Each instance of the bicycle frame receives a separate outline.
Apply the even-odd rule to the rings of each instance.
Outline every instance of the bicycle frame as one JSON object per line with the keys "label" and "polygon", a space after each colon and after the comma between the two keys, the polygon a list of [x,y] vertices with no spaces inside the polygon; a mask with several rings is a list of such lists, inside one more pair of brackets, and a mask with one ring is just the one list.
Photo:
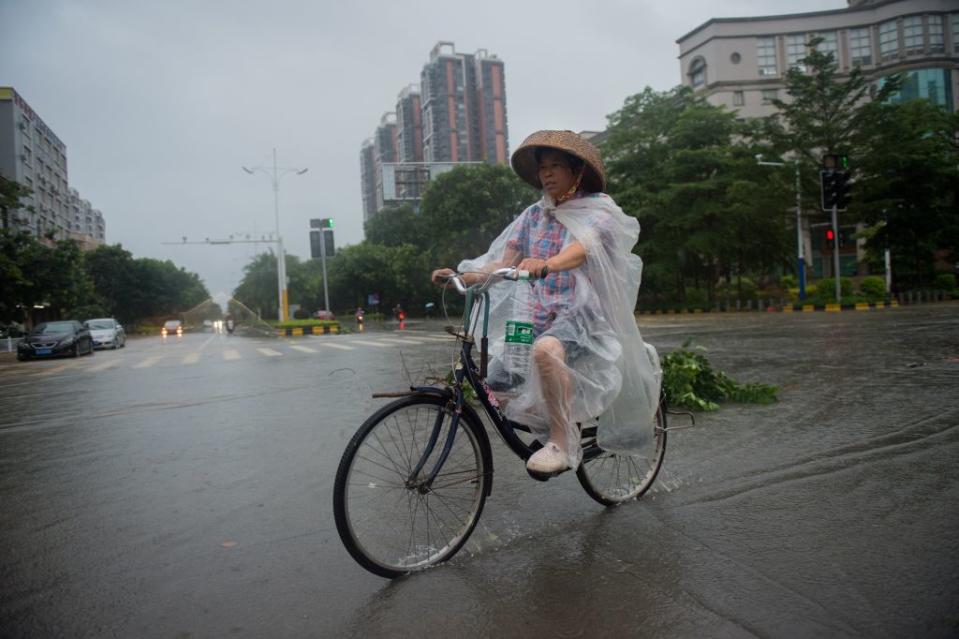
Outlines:
{"label": "bicycle frame", "polygon": [[[474,389],[482,406],[505,443],[518,457],[525,461],[542,446],[537,441],[530,447],[516,435],[516,431],[531,432],[528,427],[507,418],[502,412],[497,399],[485,381],[486,353],[489,316],[489,293],[483,290],[480,301],[483,311],[483,322],[481,360],[481,367],[477,367],[472,355],[472,349],[476,339],[469,331],[472,318],[475,294],[471,287],[465,290],[466,302],[462,335],[456,335],[460,341],[460,359],[454,370],[453,384],[443,392],[432,386],[411,387],[411,391],[429,394],[440,393],[450,398],[447,412],[438,415],[426,447],[407,481],[407,487],[415,487],[424,492],[429,489],[447,459],[457,433],[458,425],[465,403],[463,388],[464,381]],[[417,480],[438,442],[445,415],[451,414],[450,427],[438,459],[425,480]],[[601,453],[599,446],[591,445],[584,448],[582,461],[588,461]],[[588,437],[595,435],[595,428],[586,428],[582,434]]]}

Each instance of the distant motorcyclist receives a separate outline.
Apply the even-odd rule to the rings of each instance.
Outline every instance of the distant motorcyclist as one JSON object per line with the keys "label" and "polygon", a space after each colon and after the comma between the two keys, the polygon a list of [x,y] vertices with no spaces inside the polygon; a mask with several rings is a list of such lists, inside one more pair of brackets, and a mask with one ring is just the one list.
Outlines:
{"label": "distant motorcyclist", "polygon": [[225,318],[225,325],[227,330],[229,334],[233,335],[235,328],[235,321],[232,314],[227,314]]}

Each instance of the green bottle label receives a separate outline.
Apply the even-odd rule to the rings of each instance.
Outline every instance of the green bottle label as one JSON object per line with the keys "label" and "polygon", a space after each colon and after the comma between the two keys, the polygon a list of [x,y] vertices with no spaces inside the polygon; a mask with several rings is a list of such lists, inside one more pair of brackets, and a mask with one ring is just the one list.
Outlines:
{"label": "green bottle label", "polygon": [[506,321],[506,332],[505,339],[506,343],[514,343],[528,345],[532,345],[533,341],[533,328],[532,323],[510,320]]}

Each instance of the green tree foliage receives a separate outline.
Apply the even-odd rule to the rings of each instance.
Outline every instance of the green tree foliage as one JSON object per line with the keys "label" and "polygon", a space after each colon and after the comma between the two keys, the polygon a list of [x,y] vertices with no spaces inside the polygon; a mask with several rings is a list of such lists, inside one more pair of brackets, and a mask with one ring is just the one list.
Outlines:
{"label": "green tree foliage", "polygon": [[31,209],[31,207],[24,206],[23,200],[31,195],[32,190],[25,186],[15,181],[6,179],[0,176],[0,229],[8,231],[12,229],[18,211]]}
{"label": "green tree foliage", "polygon": [[938,106],[924,100],[913,100],[906,103],[875,105],[876,117],[883,125],[864,130],[859,137],[858,152],[854,158],[857,180],[851,212],[857,219],[873,226],[876,232],[866,234],[869,257],[873,263],[881,264],[883,251],[888,247],[892,253],[893,284],[900,289],[929,287],[934,280],[937,257],[949,263],[957,263],[959,242],[959,164],[959,114],[949,114]]}
{"label": "green tree foliage", "polygon": [[660,93],[649,88],[627,99],[623,108],[610,116],[609,136],[604,145],[609,173],[610,192],[624,210],[638,217],[643,228],[637,250],[647,264],[642,295],[684,300],[687,287],[706,289],[710,302],[715,298],[715,288],[722,277],[728,280],[752,273],[764,274],[787,265],[789,188],[783,173],[757,167],[754,154],[764,148],[754,125],[737,121],[734,113],[710,104],[684,87]]}
{"label": "green tree foliage", "polygon": [[429,186],[424,194],[421,211],[425,242],[415,244],[428,252],[434,265],[455,267],[462,259],[476,257],[486,252],[493,239],[526,208],[540,198],[536,191],[513,174],[509,167],[483,164],[471,166],[460,166],[436,178]]}
{"label": "green tree foliage", "polygon": [[410,205],[401,207],[384,209],[372,217],[365,225],[365,233],[366,241],[375,244],[386,246],[397,246],[403,244],[411,244],[425,249],[429,243],[427,237],[428,231],[423,222],[423,218]]}

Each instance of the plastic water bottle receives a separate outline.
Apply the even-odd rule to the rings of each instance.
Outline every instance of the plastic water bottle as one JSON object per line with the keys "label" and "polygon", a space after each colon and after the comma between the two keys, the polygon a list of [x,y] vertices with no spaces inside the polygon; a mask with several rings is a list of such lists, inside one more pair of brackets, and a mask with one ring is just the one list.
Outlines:
{"label": "plastic water bottle", "polygon": [[530,363],[533,340],[533,325],[530,317],[524,317],[520,319],[511,319],[506,322],[504,353],[504,362],[506,370],[513,376],[517,376],[525,380],[528,376],[530,368]]}

